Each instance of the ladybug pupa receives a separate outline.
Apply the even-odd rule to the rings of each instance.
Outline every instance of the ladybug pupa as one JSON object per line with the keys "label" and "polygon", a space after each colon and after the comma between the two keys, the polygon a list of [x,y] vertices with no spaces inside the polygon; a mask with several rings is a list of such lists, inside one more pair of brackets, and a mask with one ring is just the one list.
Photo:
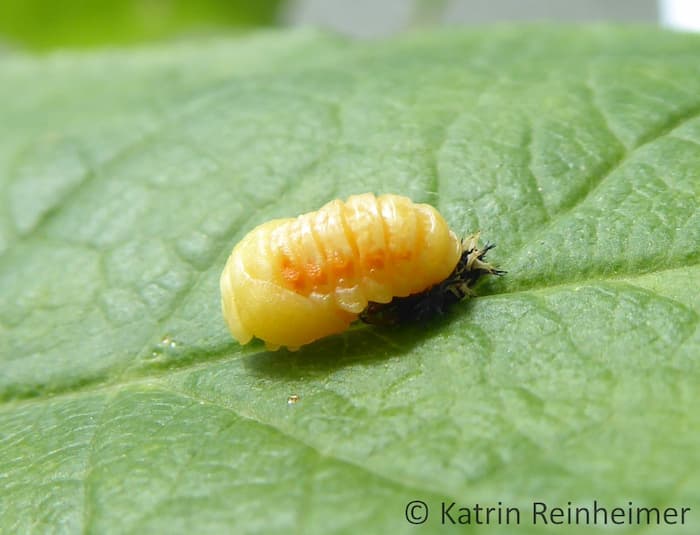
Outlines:
{"label": "ladybug pupa", "polygon": [[285,345],[292,350],[326,336],[344,331],[357,319],[374,324],[387,324],[426,319],[470,294],[470,289],[482,275],[503,273],[484,261],[484,255],[493,245],[478,249],[478,233],[460,241],[436,209],[429,205],[413,203],[408,197],[390,194],[378,196],[367,193],[349,197],[346,202],[334,199],[317,211],[290,218],[273,220],[256,227],[235,246],[226,264],[220,279],[223,315],[232,334],[243,345],[255,337],[260,338],[271,351]]}

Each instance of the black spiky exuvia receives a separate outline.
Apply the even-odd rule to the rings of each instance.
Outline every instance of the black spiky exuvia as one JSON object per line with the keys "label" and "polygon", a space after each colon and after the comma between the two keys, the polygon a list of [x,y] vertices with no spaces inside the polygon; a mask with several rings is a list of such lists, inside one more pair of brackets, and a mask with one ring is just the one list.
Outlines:
{"label": "black spiky exuvia", "polygon": [[479,234],[477,233],[462,240],[462,252],[459,260],[455,268],[449,276],[443,281],[422,292],[405,297],[395,297],[388,303],[369,302],[367,307],[358,317],[367,324],[387,326],[410,322],[424,321],[438,315],[444,314],[449,307],[469,296],[473,295],[472,288],[483,275],[503,275],[505,271],[498,270],[492,265],[484,261],[486,253],[496,245],[487,243],[479,250],[478,245]]}

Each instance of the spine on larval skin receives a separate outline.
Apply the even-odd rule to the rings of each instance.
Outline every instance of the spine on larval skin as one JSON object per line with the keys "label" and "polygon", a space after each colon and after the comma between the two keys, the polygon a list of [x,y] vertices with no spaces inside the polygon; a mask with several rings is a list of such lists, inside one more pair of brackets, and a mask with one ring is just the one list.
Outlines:
{"label": "spine on larval skin", "polygon": [[345,203],[338,200],[331,201],[319,210],[291,219],[273,220],[254,229],[233,250],[221,279],[224,314],[234,336],[244,345],[255,335],[264,340],[269,347],[284,345],[295,347],[346,329],[367,306],[368,302],[388,303],[394,296],[405,296],[422,291],[446,278],[457,264],[461,251],[459,241],[436,210],[428,205],[413,203],[403,196],[364,194],[350,197]]}

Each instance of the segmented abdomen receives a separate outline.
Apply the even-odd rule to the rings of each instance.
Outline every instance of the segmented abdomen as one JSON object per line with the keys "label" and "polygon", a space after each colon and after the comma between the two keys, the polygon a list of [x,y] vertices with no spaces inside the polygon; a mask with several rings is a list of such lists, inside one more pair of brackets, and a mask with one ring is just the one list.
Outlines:
{"label": "segmented abdomen", "polygon": [[[251,231],[234,249],[221,278],[224,313],[235,337],[244,344],[254,335],[273,345],[297,346],[345,329],[367,305],[368,301],[386,303],[396,296],[405,296],[420,292],[445,279],[455,267],[461,252],[460,243],[437,211],[429,205],[415,204],[404,196],[364,194],[350,197],[345,203],[338,200],[331,201],[319,210],[295,218],[270,221]],[[294,334],[287,328],[273,326],[282,320],[296,324]],[[307,314],[306,318],[290,320],[296,314]],[[317,328],[303,327],[302,323],[315,324]],[[254,287],[258,297],[251,292]]]}

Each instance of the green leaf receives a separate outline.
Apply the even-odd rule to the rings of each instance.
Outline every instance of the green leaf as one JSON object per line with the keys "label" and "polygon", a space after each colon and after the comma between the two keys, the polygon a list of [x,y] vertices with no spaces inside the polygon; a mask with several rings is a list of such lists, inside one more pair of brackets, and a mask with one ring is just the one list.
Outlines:
{"label": "green leaf", "polygon": [[[311,32],[261,34],[241,39],[88,54],[57,54],[42,58],[6,55],[0,62],[0,481],[0,532],[177,533],[414,533],[404,516],[406,503],[420,498],[432,509],[424,532],[440,531],[440,501],[521,508],[520,526],[470,525],[472,533],[564,533],[572,527],[532,525],[532,502],[575,507],[691,507],[683,525],[622,525],[616,532],[694,534],[700,530],[700,345],[698,284],[700,280],[700,37],[640,28],[530,26],[419,34],[376,43],[354,43]],[[245,233],[263,221],[316,209],[330,199],[366,191],[403,193],[438,207],[458,233],[481,229],[483,238],[498,244],[490,258],[509,274],[478,287],[479,296],[429,324],[384,331],[361,326],[292,352],[267,353],[258,341],[241,348],[228,334],[219,309],[218,277],[231,248]],[[608,532],[600,523],[579,532]]]}
{"label": "green leaf", "polygon": [[255,26],[272,25],[278,16],[282,0],[200,0],[193,2],[186,0],[103,0],[96,2],[81,0],[63,0],[59,3],[45,0],[3,0],[0,4],[0,43],[4,40],[35,49],[49,49],[64,46],[82,47],[120,43],[133,43],[141,41],[197,34],[234,28],[238,29]]}

